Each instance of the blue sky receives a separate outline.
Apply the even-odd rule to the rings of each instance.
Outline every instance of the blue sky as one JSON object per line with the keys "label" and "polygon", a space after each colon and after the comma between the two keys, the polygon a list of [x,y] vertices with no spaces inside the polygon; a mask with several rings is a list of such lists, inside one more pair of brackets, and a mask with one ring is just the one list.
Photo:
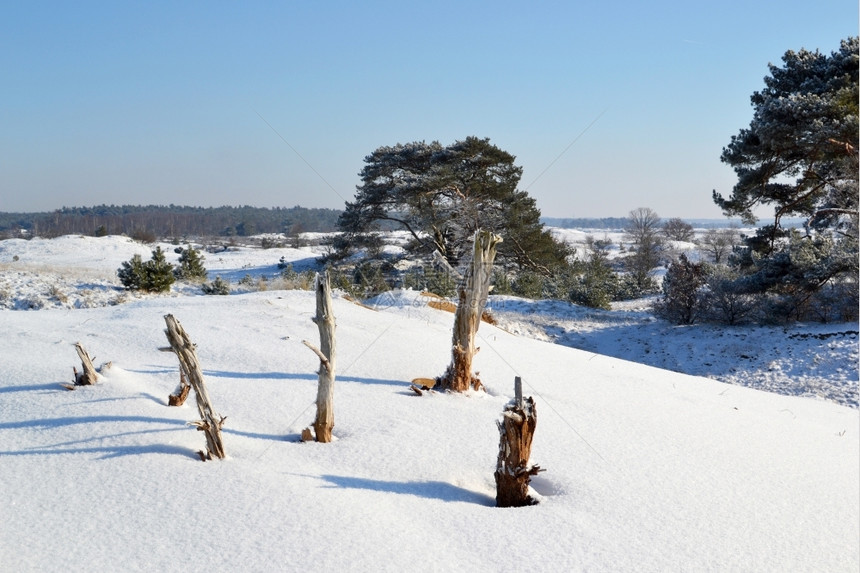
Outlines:
{"label": "blue sky", "polygon": [[544,215],[556,217],[623,216],[636,207],[651,207],[664,217],[721,217],[711,200],[712,188],[728,194],[734,182],[733,172],[719,161],[721,150],[753,116],[748,97],[762,86],[768,63],[779,63],[783,52],[804,47],[831,53],[843,38],[858,34],[857,0],[706,1],[584,2],[37,2],[4,3],[0,11],[0,211],[38,211],[101,204],[152,204],[340,207],[353,198],[364,157],[380,146],[419,140],[449,143],[475,134],[514,154],[524,170],[521,186],[535,198]]}

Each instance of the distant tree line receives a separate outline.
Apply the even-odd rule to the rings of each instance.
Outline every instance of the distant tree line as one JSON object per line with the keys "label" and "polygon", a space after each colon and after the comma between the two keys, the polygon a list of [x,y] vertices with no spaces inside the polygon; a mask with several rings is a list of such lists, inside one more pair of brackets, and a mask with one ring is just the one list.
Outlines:
{"label": "distant tree line", "polygon": [[195,207],[171,205],[166,206],[102,205],[91,207],[64,207],[52,212],[30,213],[0,213],[0,236],[20,236],[22,230],[31,236],[52,237],[68,234],[101,235],[125,234],[129,236],[160,238],[191,236],[246,236],[263,233],[283,233],[291,237],[303,232],[328,232],[336,230],[338,218],[342,211],[333,209],[294,207],[261,208],[248,206]]}

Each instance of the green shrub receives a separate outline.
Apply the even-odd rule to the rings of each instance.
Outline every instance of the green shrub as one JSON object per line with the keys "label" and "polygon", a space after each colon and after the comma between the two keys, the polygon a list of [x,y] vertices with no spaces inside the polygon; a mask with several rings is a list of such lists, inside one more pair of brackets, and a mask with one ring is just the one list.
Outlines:
{"label": "green shrub", "polygon": [[453,296],[456,292],[457,282],[457,278],[444,270],[430,265],[418,266],[410,268],[403,276],[403,288],[430,292],[445,298]]}
{"label": "green shrub", "polygon": [[140,290],[146,292],[168,292],[175,279],[172,265],[166,261],[165,255],[161,248],[157,247],[152,253],[152,258],[144,263],[139,255],[134,255],[131,260],[123,262],[117,273],[121,283],[129,290]]}
{"label": "green shrub", "polygon": [[185,249],[179,248],[175,250],[180,253],[179,261],[179,266],[174,270],[174,274],[177,279],[186,280],[198,280],[207,278],[207,271],[203,263],[205,259],[198,249],[196,249],[188,244]]}
{"label": "green shrub", "polygon": [[230,291],[230,286],[229,281],[223,280],[220,276],[216,276],[216,279],[211,283],[203,283],[201,286],[203,293],[209,295],[229,295]]}
{"label": "green shrub", "polygon": [[510,288],[516,296],[532,299],[539,299],[542,297],[544,285],[544,278],[537,272],[527,270],[523,270],[516,274]]}

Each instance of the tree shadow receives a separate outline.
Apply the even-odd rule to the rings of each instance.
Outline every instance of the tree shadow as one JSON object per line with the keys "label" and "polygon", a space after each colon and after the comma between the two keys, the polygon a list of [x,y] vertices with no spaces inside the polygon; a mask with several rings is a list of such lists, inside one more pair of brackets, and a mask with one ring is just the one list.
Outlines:
{"label": "tree shadow", "polygon": [[69,417],[51,418],[32,420],[26,420],[14,422],[0,422],[0,430],[9,429],[38,428],[46,429],[83,424],[87,424],[111,422],[123,422],[128,423],[133,422],[156,423],[185,426],[186,422],[179,420],[168,418],[157,418],[142,416],[84,416],[80,417]]}
{"label": "tree shadow", "polygon": [[225,427],[221,429],[221,433],[256,439],[275,441],[283,441],[287,442],[294,441],[300,441],[300,435],[296,434],[269,434],[239,430],[231,428]]}
{"label": "tree shadow", "polygon": [[[257,372],[253,373],[211,370],[204,370],[204,376],[216,378],[233,378],[253,380],[304,380],[316,382],[318,379],[318,374],[312,373]],[[353,376],[342,376],[336,375],[335,383],[341,382],[348,383],[355,383],[373,385],[382,385],[404,387],[410,383],[403,380],[397,380],[357,377]]]}
{"label": "tree shadow", "polygon": [[0,451],[0,456],[51,455],[70,454],[103,454],[97,459],[109,459],[133,455],[154,454],[168,454],[172,455],[179,454],[189,458],[199,460],[200,458],[197,452],[186,447],[163,444],[153,444],[149,445],[136,445],[70,448],[57,448],[50,446],[19,451]]}
{"label": "tree shadow", "polygon": [[151,454],[180,454],[199,459],[195,451],[185,447],[166,444],[130,445],[116,445],[93,447],[82,447],[78,445],[93,442],[100,442],[107,439],[136,435],[182,431],[187,425],[185,421],[167,418],[157,418],[142,416],[83,416],[81,417],[65,417],[18,421],[14,422],[0,422],[0,430],[31,429],[52,430],[76,425],[120,422],[121,423],[144,423],[149,425],[160,424],[171,426],[166,428],[149,427],[110,434],[100,434],[80,439],[46,445],[33,446],[16,450],[0,451],[0,457],[5,456],[71,454],[84,454],[89,453],[102,454],[99,459],[106,459],[130,455]]}
{"label": "tree shadow", "polygon": [[486,506],[495,506],[495,499],[488,495],[470,490],[441,481],[417,481],[401,482],[377,480],[347,476],[324,475],[318,476],[330,483],[330,487],[353,489],[359,489],[415,496],[433,499],[437,499],[447,502],[460,502],[471,503]]}
{"label": "tree shadow", "polygon": [[55,382],[53,383],[26,385],[14,386],[8,386],[0,387],[0,394],[19,392],[24,392],[51,391],[58,390],[69,391],[62,386],[63,382]]}

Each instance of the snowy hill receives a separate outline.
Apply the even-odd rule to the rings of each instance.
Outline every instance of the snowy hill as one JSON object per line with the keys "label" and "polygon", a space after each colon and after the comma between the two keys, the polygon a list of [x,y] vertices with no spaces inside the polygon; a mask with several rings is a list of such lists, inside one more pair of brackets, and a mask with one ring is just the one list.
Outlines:
{"label": "snowy hill", "polygon": [[[492,325],[482,324],[476,365],[487,393],[413,395],[407,388],[412,377],[440,375],[450,359],[451,315],[428,308],[414,292],[391,295],[374,309],[336,298],[338,357],[333,444],[298,443],[298,434],[313,420],[318,360],[300,341],[317,341],[312,292],[272,290],[221,297],[190,296],[181,290],[170,296],[127,298],[91,308],[58,307],[34,311],[0,310],[5,343],[0,362],[0,475],[3,523],[0,529],[0,565],[7,571],[301,571],[511,571],[526,568],[541,571],[856,571],[860,565],[860,418],[857,410],[828,401],[775,394],[673,372],[513,334]],[[495,509],[493,473],[499,438],[495,423],[512,393],[516,374],[537,403],[538,423],[531,459],[548,470],[533,479],[537,507]],[[227,418],[223,433],[228,459],[201,463],[195,452],[204,447],[203,435],[185,424],[198,418],[192,399],[180,409],[165,405],[179,378],[176,356],[156,350],[166,344],[163,315],[173,313],[196,343],[213,404]],[[93,301],[120,296],[109,275],[140,246],[106,238],[77,241],[64,253],[18,256],[38,259],[43,271],[12,267],[9,241],[0,242],[3,280],[36,279],[61,266],[69,283],[87,284]],[[78,362],[72,344],[80,341],[98,363],[112,361],[98,385],[64,391]],[[263,259],[243,263],[228,253],[207,256],[207,267],[237,274],[261,268]],[[284,253],[265,253],[268,266]],[[289,252],[299,262],[309,253]],[[72,278],[83,268],[87,281]]]}

